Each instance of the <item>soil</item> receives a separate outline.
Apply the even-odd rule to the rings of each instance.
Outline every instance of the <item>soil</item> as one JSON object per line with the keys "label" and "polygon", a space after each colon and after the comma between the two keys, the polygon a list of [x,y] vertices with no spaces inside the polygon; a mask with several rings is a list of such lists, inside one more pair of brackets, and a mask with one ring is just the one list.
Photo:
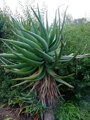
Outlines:
{"label": "soil", "polygon": [[19,108],[15,108],[8,106],[4,106],[4,108],[2,103],[0,103],[0,120],[31,120],[29,116],[28,118],[28,116],[23,114],[21,116],[19,113]]}

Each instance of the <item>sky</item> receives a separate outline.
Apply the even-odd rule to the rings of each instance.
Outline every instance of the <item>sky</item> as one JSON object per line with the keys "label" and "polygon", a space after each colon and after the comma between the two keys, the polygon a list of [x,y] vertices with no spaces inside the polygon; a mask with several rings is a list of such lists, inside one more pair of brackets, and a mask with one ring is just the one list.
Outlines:
{"label": "sky", "polygon": [[10,7],[10,8],[13,12],[14,13],[15,13],[17,9],[18,12],[21,12],[20,3],[21,2],[23,6],[29,4],[33,5],[37,5],[37,2],[38,4],[42,9],[42,7],[46,7],[48,10],[49,19],[50,21],[53,17],[54,18],[55,11],[59,6],[61,11],[66,10],[64,9],[68,6],[67,14],[69,14],[75,19],[85,17],[90,19],[90,0],[0,0],[0,6],[3,10],[3,7],[5,7],[5,2],[6,4],[6,5]]}

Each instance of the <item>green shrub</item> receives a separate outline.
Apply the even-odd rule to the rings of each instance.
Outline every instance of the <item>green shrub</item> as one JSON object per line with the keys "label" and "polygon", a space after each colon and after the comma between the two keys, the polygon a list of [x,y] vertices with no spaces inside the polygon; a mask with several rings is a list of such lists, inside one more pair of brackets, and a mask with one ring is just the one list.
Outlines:
{"label": "green shrub", "polygon": [[0,85],[1,83],[0,88],[0,102],[7,102],[12,99],[16,96],[20,94],[19,91],[20,93],[21,88],[17,87],[19,88],[11,88],[12,85],[14,85],[12,84],[16,82],[12,81],[12,78],[16,75],[13,75],[9,72],[5,72],[3,68],[1,66],[0,68]]}
{"label": "green shrub", "polygon": [[69,102],[67,103],[65,103],[61,106],[59,106],[55,113],[56,113],[56,120],[90,120],[90,115],[87,111],[81,110],[80,109],[78,106],[73,104],[74,103]]}
{"label": "green shrub", "polygon": [[64,31],[64,38],[66,42],[66,46],[64,50],[64,54],[68,54],[76,52],[74,51],[79,51],[79,54],[84,53],[90,53],[90,22],[88,22],[86,23],[74,24],[66,25]]}
{"label": "green shrub", "polygon": [[62,64],[60,68],[60,71],[58,71],[62,74],[60,75],[66,75],[64,74],[70,75],[68,74],[74,73],[74,75],[69,78],[65,78],[66,81],[70,83],[70,84],[74,86],[74,87],[73,89],[67,88],[63,86],[62,85],[62,89],[61,87],[59,88],[63,90],[60,92],[65,96],[63,97],[67,100],[70,100],[71,99],[75,101],[75,99],[78,103],[81,99],[87,95],[90,96],[90,91],[89,93],[90,85],[90,58],[83,58],[85,59],[75,61],[71,61],[73,62],[65,65]]}

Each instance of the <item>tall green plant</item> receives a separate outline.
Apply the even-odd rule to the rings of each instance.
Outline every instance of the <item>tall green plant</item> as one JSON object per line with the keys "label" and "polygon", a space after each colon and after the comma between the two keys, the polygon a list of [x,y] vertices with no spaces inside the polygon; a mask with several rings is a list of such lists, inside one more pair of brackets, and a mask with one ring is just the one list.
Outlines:
{"label": "tall green plant", "polygon": [[5,69],[9,69],[12,73],[18,74],[22,77],[14,79],[18,83],[12,87],[19,86],[24,84],[30,89],[32,89],[29,91],[35,91],[38,102],[39,101],[42,103],[43,107],[47,108],[43,113],[41,117],[42,120],[54,120],[53,108],[55,107],[58,101],[58,96],[59,98],[60,93],[57,86],[57,83],[60,83],[61,85],[65,85],[71,88],[73,88],[74,87],[62,79],[64,78],[72,76],[72,74],[67,76],[60,76],[57,71],[60,67],[61,63],[68,63],[68,62],[76,57],[76,54],[71,54],[67,56],[63,56],[62,54],[64,46],[63,35],[62,35],[65,19],[65,15],[62,23],[60,23],[60,14],[58,10],[58,15],[55,15],[55,18],[53,23],[50,27],[48,24],[48,20],[46,15],[46,22],[43,21],[40,12],[38,8],[38,13],[36,13],[33,8],[32,11],[35,17],[38,22],[38,27],[36,23],[36,26],[33,20],[31,21],[32,25],[30,31],[26,30],[23,25],[14,19],[12,17],[12,24],[14,31],[13,30],[14,35],[18,38],[17,40],[7,39],[2,39],[2,40],[6,45],[9,49],[9,52],[0,54],[0,57],[2,61],[3,65],[2,65]]}

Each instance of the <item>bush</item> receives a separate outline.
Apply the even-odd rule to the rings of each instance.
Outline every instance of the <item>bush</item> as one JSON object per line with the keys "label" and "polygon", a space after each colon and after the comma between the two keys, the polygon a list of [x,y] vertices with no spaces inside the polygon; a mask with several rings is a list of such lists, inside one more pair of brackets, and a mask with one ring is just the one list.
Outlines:
{"label": "bush", "polygon": [[66,25],[64,31],[64,38],[66,42],[66,46],[64,50],[64,54],[76,53],[74,52],[77,51],[78,51],[80,55],[81,54],[86,53],[90,53],[90,31],[89,33],[90,29],[90,22],[88,22],[86,23],[74,24]]}
{"label": "bush", "polygon": [[61,107],[57,109],[55,113],[56,113],[56,120],[90,120],[90,115],[87,111],[81,110],[80,109],[78,106],[73,104],[74,103],[68,102],[66,104],[65,102],[62,106],[58,106]]}
{"label": "bush", "polygon": [[20,94],[21,88],[20,87],[16,88],[11,88],[11,85],[12,87],[15,83],[16,82],[12,81],[12,77],[13,78],[16,76],[11,74],[12,73],[7,72],[6,73],[2,67],[0,67],[0,84],[1,82],[0,89],[0,102],[7,102],[12,99],[16,96]]}
{"label": "bush", "polygon": [[90,85],[90,58],[85,58],[80,60],[74,61],[71,62],[71,63],[64,65],[62,64],[60,68],[59,73],[62,75],[66,75],[66,74],[68,75],[72,73],[74,73],[74,75],[68,78],[65,78],[65,81],[69,82],[70,84],[74,86],[74,87],[73,89],[63,86],[61,87],[60,85],[61,93],[66,96],[63,97],[67,100],[71,99],[75,101],[76,100],[77,102],[85,97],[85,95],[89,95],[88,96],[90,95],[89,91]]}

